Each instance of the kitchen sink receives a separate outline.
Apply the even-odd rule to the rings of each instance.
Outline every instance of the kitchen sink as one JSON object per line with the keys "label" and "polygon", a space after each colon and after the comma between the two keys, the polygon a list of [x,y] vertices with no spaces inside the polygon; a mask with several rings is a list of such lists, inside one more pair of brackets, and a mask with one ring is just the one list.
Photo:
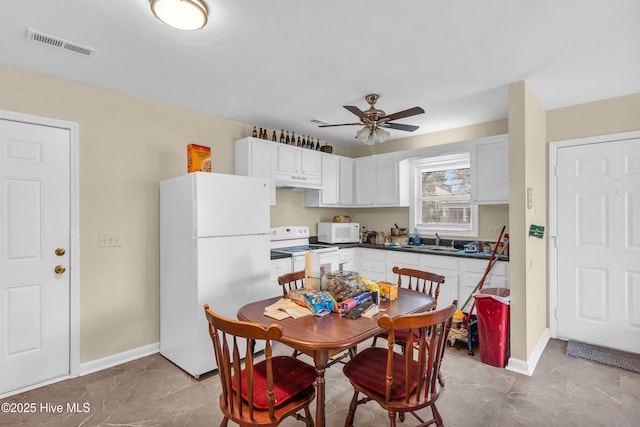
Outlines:
{"label": "kitchen sink", "polygon": [[461,250],[460,249],[448,246],[427,245],[423,245],[424,249],[431,250],[447,252],[458,252]]}

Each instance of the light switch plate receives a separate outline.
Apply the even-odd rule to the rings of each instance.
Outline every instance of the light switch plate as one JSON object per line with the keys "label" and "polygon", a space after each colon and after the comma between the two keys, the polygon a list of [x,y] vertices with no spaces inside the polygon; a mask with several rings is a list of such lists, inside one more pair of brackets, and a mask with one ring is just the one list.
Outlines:
{"label": "light switch plate", "polygon": [[114,232],[100,232],[99,235],[99,247],[118,247],[122,246],[120,233]]}

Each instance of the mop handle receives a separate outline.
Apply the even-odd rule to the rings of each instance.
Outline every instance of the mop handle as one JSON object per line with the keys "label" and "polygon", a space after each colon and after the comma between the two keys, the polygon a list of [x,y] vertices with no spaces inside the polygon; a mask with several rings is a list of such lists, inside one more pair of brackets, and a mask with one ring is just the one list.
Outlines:
{"label": "mop handle", "polygon": [[[489,262],[482,277],[480,281],[476,286],[465,302],[460,308],[461,311],[464,310],[465,305],[466,306],[473,296],[473,293],[475,293],[483,283],[494,262],[495,254],[497,250],[499,243],[503,236],[506,226],[503,226],[500,233],[497,241],[493,249],[490,257]],[[500,252],[500,256],[504,250],[504,245]]]}
{"label": "mop handle", "polygon": [[[486,279],[483,279],[477,284],[471,294],[460,308],[460,310],[463,310],[464,308],[469,302],[473,296],[474,293],[481,289],[483,284]],[[493,259],[488,270],[487,271],[487,276],[493,268],[497,263],[499,260],[499,256],[503,255],[506,246],[499,252],[497,257]]]}
{"label": "mop handle", "polygon": [[[466,329],[470,320],[471,314],[473,311],[475,307],[475,300],[472,304],[472,305],[466,320],[465,321],[464,328]],[[484,282],[484,279],[482,282],[478,283],[478,284],[465,304],[466,305],[475,292],[481,288]],[[499,255],[503,255],[504,249],[508,246],[508,242],[507,242],[501,251]],[[491,265],[490,271],[491,270],[498,260],[498,258],[496,258]]]}

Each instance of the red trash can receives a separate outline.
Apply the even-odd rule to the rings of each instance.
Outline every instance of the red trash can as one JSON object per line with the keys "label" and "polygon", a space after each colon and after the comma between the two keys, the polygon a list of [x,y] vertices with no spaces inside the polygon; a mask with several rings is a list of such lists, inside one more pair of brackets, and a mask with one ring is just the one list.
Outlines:
{"label": "red trash can", "polygon": [[510,355],[509,326],[510,293],[509,289],[501,288],[487,288],[481,290],[474,294],[477,311],[478,338],[480,349],[480,357],[482,362],[496,367],[504,368]]}

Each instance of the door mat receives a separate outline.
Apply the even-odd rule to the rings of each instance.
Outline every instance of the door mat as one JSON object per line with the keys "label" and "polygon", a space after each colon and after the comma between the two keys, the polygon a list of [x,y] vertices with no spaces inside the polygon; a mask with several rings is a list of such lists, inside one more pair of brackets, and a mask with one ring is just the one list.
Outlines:
{"label": "door mat", "polygon": [[640,354],[622,351],[594,345],[573,340],[569,340],[567,345],[566,354],[568,356],[585,359],[635,372],[640,374]]}

